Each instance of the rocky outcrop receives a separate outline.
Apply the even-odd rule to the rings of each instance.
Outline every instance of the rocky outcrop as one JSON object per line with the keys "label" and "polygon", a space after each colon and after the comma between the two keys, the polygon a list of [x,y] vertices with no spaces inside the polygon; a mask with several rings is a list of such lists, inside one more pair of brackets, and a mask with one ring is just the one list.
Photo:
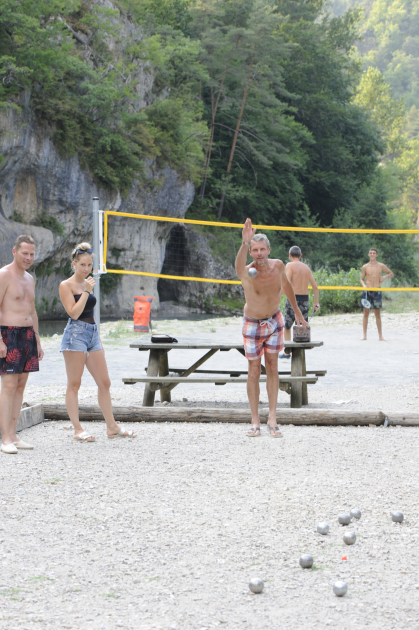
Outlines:
{"label": "rocky outcrop", "polygon": [[[0,165],[0,264],[4,265],[12,260],[12,244],[18,234],[29,233],[34,237],[37,245],[33,271],[36,278],[36,296],[39,315],[45,319],[66,316],[58,297],[58,287],[61,280],[70,274],[70,253],[76,243],[85,240],[92,241],[92,197],[99,197],[101,210],[107,210],[182,218],[193,200],[194,188],[191,182],[182,180],[175,170],[167,167],[159,171],[151,161],[145,165],[145,176],[151,184],[146,188],[135,182],[125,199],[116,191],[98,185],[89,172],[81,167],[78,156],[64,158],[60,156],[51,139],[51,130],[38,122],[30,106],[30,91],[21,94],[18,104],[20,109],[0,110],[0,156],[4,157]],[[111,217],[109,221],[108,265],[129,270],[156,273],[161,271],[165,256],[166,239],[173,225],[161,222]],[[103,316],[132,317],[134,295],[149,295],[154,297],[153,310],[159,309],[157,278],[109,274],[101,282],[101,309]],[[153,101],[152,89],[154,78],[146,65],[139,60],[136,68],[130,68],[137,97],[133,106],[139,109]],[[121,38],[107,43],[116,55],[125,36],[140,41],[144,33],[121,13],[120,18]],[[96,0],[94,4],[115,8],[109,0]],[[79,44],[84,44],[83,35],[74,34]]]}
{"label": "rocky outcrop", "polygon": [[[51,140],[48,130],[39,126],[29,106],[30,96],[27,92],[21,99],[21,114],[13,110],[0,113],[0,152],[4,157],[0,170],[0,261],[3,266],[12,260],[11,252],[13,241],[18,234],[30,233],[36,241],[37,253],[33,270],[36,277],[36,295],[40,316],[51,318],[65,315],[58,297],[58,284],[70,272],[69,259],[74,245],[83,240],[92,240],[92,197],[99,196],[101,210],[107,210],[183,218],[193,199],[194,191],[192,182],[183,182],[175,171],[168,167],[161,171],[149,168],[146,174],[153,184],[148,191],[141,190],[137,182],[124,200],[117,191],[99,187],[87,171],[82,169],[76,156],[65,159],[60,157]],[[108,267],[115,264],[124,269],[160,273],[164,262],[166,241],[173,224],[153,221],[109,217]],[[133,295],[148,295],[156,297],[152,308],[158,308],[157,279],[137,276],[109,275],[103,283],[101,309],[105,316],[133,316]],[[29,224],[34,221],[47,223],[51,218],[55,220],[56,231]],[[17,216],[23,223],[10,220]]]}
{"label": "rocky outcrop", "polygon": [[[36,296],[38,313],[41,318],[48,319],[66,316],[58,296],[59,283],[71,273],[70,254],[76,243],[86,240],[92,242],[92,198],[99,197],[101,209],[139,214],[183,218],[193,199],[194,189],[192,182],[182,180],[175,170],[168,167],[158,170],[153,162],[145,163],[145,177],[149,182],[149,187],[136,181],[124,199],[117,191],[99,185],[87,170],[82,168],[77,154],[67,158],[61,157],[52,141],[52,130],[39,122],[31,108],[31,92],[27,90],[20,95],[17,109],[0,110],[0,188],[0,266],[12,262],[12,244],[19,234],[30,233],[36,241],[36,255],[33,271],[36,281]],[[210,238],[190,228],[164,222],[111,216],[109,220],[109,235],[107,253],[107,268],[212,278],[235,278],[233,265],[213,255]],[[144,276],[107,274],[101,278],[101,311],[103,316],[131,317],[133,313],[133,295],[154,296],[153,311],[159,310],[160,298],[167,303],[176,303],[195,311],[222,312],[240,310],[243,301],[241,287],[193,282],[163,281]],[[153,77],[146,63],[139,61],[130,70],[137,95],[133,105],[138,110],[153,102]],[[125,40],[140,41],[145,35],[126,15],[120,14],[119,25],[121,37],[106,43],[118,58],[119,49]],[[89,63],[88,36],[72,31],[77,43]],[[92,4],[115,9],[110,0],[93,0]],[[181,236],[182,248],[176,247],[176,241]],[[167,239],[170,249],[166,252]]]}
{"label": "rocky outcrop", "polygon": [[[200,233],[191,225],[186,224],[173,227],[167,244],[165,262],[162,270],[163,274],[213,279],[237,280],[233,263],[235,258],[234,244],[227,259],[214,254],[211,246],[216,236]],[[158,285],[160,300],[167,310],[168,302],[188,308],[195,312],[228,313],[243,313],[244,295],[241,285],[231,285],[214,283],[160,279]]]}

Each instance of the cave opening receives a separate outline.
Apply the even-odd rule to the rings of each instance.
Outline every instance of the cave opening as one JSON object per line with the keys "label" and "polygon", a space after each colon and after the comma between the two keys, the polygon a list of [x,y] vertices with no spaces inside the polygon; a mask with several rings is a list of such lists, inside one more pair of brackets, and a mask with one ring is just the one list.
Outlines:
{"label": "cave opening", "polygon": [[[188,242],[185,229],[182,225],[176,225],[170,232],[169,238],[166,245],[166,250],[165,257],[161,273],[168,275],[184,276],[189,262],[189,257]],[[157,287],[160,301],[178,301],[179,297],[180,284],[178,280],[172,280],[160,278],[157,283]]]}

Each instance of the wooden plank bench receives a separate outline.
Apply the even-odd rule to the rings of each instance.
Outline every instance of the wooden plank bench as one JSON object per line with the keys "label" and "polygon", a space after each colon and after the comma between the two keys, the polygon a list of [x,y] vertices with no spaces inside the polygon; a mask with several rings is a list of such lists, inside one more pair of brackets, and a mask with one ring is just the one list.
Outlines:
{"label": "wooden plank bench", "polygon": [[[202,370],[198,369],[193,373],[198,374],[198,373],[207,374],[227,374],[231,376],[231,377],[235,377],[248,374],[248,371],[232,370]],[[327,370],[312,370],[314,371],[307,370],[305,375],[313,375],[322,377],[327,374]],[[170,372],[179,373],[181,376],[188,369],[184,368],[174,368],[170,367]],[[291,375],[291,371],[278,371],[279,376],[283,375],[284,376]],[[147,372],[147,366],[143,369]],[[264,375],[265,373],[263,370],[262,372]],[[264,368],[263,364],[261,367]]]}
{"label": "wooden plank bench", "polygon": [[[216,385],[224,385],[230,383],[247,383],[247,377],[240,376],[234,377],[197,377],[189,376],[185,377],[179,376],[157,376],[153,377],[147,376],[135,378],[124,378],[122,379],[125,384],[145,383],[149,385],[151,391],[164,390],[169,392],[176,386],[180,384],[191,383],[199,384],[212,383]],[[280,384],[289,384],[296,383],[315,384],[318,379],[316,376],[286,376],[279,379]],[[260,382],[266,382],[267,377],[261,374]]]}

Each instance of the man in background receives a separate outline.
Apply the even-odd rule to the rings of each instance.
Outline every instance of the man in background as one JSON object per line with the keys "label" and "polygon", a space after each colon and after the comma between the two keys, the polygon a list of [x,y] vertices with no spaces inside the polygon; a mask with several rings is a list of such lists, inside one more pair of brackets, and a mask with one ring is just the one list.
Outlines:
{"label": "man in background", "polygon": [[[314,293],[314,312],[320,308],[319,301],[319,292],[317,284],[309,267],[301,261],[302,254],[301,249],[297,246],[292,246],[289,251],[289,258],[290,262],[286,264],[286,275],[294,290],[296,301],[299,308],[305,320],[308,321],[309,307],[309,294],[308,289],[310,284]],[[284,312],[284,337],[285,341],[291,341],[291,329],[296,320],[294,310],[290,302],[287,297]],[[292,354],[284,352],[279,355],[280,358],[289,359]],[[281,289],[280,298],[284,292]]]}
{"label": "man in background", "polygon": [[[361,285],[367,289],[370,287],[377,288],[388,278],[394,277],[394,273],[385,265],[377,261],[378,251],[374,248],[370,248],[368,255],[371,261],[362,267],[361,280]],[[363,305],[363,336],[360,340],[367,340],[367,334],[368,320],[371,308],[373,307],[380,341],[386,341],[382,335],[382,324],[380,311],[382,307],[382,291],[373,291],[367,290],[362,293],[362,300],[369,302],[371,306],[367,308]],[[384,272],[388,275],[381,276]]]}
{"label": "man in background", "polygon": [[0,269],[0,368],[1,382],[0,405],[0,426],[2,433],[1,451],[8,454],[17,454],[19,449],[30,449],[34,447],[19,439],[16,434],[17,424],[22,404],[24,391],[29,373],[39,370],[39,362],[43,357],[38,330],[38,320],[35,308],[34,278],[27,272],[35,258],[35,246],[33,238],[27,235],[21,235],[16,240],[12,249],[14,261]]}

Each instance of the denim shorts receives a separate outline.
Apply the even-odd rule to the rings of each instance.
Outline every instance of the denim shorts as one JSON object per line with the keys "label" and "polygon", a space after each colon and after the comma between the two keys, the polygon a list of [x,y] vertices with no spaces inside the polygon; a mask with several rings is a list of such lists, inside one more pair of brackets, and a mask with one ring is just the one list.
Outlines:
{"label": "denim shorts", "polygon": [[60,352],[69,351],[83,352],[85,353],[102,350],[102,346],[99,337],[97,325],[88,323],[70,318],[64,331],[61,343]]}

